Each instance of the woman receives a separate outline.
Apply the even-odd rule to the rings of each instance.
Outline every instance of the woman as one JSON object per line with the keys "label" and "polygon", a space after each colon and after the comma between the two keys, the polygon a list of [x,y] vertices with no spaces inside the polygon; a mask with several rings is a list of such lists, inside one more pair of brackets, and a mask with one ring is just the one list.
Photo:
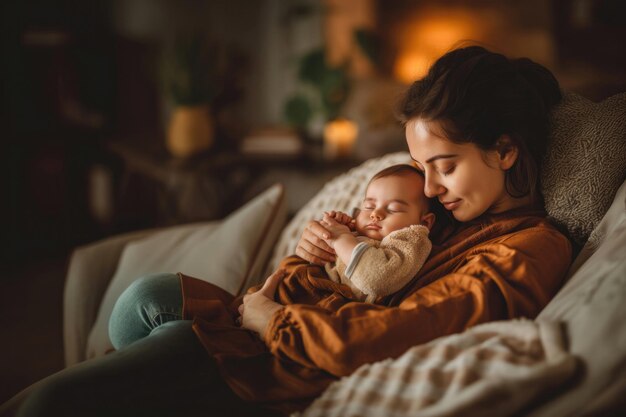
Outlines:
{"label": "woman", "polygon": [[[410,87],[400,107],[409,149],[416,166],[425,174],[425,195],[438,199],[457,221],[455,226],[434,236],[432,254],[419,273],[402,291],[387,297],[381,305],[352,302],[338,292],[327,291],[312,267],[301,273],[307,262],[322,264],[336,259],[332,249],[321,239],[329,232],[317,221],[310,221],[303,233],[294,256],[282,263],[282,270],[270,276],[261,289],[237,300],[215,287],[189,277],[166,274],[138,281],[118,299],[111,321],[110,336],[119,351],[63,371],[41,382],[20,410],[20,416],[59,415],[280,415],[304,408],[333,381],[366,363],[399,356],[412,346],[492,320],[535,316],[558,290],[572,256],[570,241],[546,221],[538,191],[538,168],[546,147],[549,109],[562,97],[556,79],[544,68],[528,59],[512,60],[479,47],[469,47],[448,52],[433,65],[426,76]],[[241,327],[232,324],[241,311]]]}

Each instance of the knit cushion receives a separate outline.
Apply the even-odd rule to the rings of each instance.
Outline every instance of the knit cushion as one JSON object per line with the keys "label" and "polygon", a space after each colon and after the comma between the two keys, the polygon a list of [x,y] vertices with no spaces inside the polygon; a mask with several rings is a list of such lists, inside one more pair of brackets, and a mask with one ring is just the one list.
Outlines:
{"label": "knit cushion", "polygon": [[615,95],[599,103],[592,102],[573,93],[567,93],[562,101],[553,112],[550,144],[542,169],[542,189],[548,214],[559,224],[566,228],[572,238],[580,244],[584,243],[608,209],[617,190],[626,177],[626,93]]}

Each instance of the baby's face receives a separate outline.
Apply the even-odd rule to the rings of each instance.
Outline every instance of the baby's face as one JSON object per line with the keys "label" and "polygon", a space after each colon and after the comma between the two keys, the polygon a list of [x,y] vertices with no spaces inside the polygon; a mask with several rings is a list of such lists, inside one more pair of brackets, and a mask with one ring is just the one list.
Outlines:
{"label": "baby's face", "polygon": [[423,192],[424,186],[423,178],[416,174],[404,174],[402,175],[394,175],[376,179],[370,183],[356,219],[356,229],[358,233],[377,240],[381,240],[390,233],[411,225],[421,224],[423,218],[428,212],[428,201]]}

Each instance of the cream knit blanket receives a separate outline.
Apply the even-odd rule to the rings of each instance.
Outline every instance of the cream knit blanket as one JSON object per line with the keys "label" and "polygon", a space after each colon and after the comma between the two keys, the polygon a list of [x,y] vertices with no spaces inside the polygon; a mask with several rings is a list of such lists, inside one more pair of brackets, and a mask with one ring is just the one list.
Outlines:
{"label": "cream knit blanket", "polygon": [[351,375],[334,383],[303,412],[292,415],[299,417],[334,417],[367,416],[374,417],[435,416],[510,416],[530,405],[537,397],[563,385],[574,375],[577,360],[564,349],[562,329],[557,323],[525,320],[511,320],[478,325],[460,334],[447,336],[412,348],[400,357],[362,366]]}

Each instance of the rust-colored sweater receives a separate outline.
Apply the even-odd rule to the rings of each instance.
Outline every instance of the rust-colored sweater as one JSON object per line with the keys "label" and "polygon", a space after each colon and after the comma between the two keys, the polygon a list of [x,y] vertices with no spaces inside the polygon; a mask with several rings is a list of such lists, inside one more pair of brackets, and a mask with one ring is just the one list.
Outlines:
{"label": "rust-colored sweater", "polygon": [[333,381],[352,372],[362,364],[399,356],[411,347],[483,322],[518,317],[534,318],[559,289],[572,257],[572,248],[567,238],[547,222],[543,212],[520,209],[498,215],[485,215],[465,224],[434,242],[430,257],[414,279],[398,292],[383,299],[382,305],[352,301],[350,287],[327,279],[323,268],[309,264],[296,256],[285,259],[282,265],[289,273],[278,289],[275,300],[287,306],[272,317],[263,341],[255,333],[236,326],[237,308],[241,301],[215,286],[181,274],[185,318],[194,320],[193,328],[202,343],[215,360],[222,376],[235,393],[246,401],[287,413],[304,408]]}

